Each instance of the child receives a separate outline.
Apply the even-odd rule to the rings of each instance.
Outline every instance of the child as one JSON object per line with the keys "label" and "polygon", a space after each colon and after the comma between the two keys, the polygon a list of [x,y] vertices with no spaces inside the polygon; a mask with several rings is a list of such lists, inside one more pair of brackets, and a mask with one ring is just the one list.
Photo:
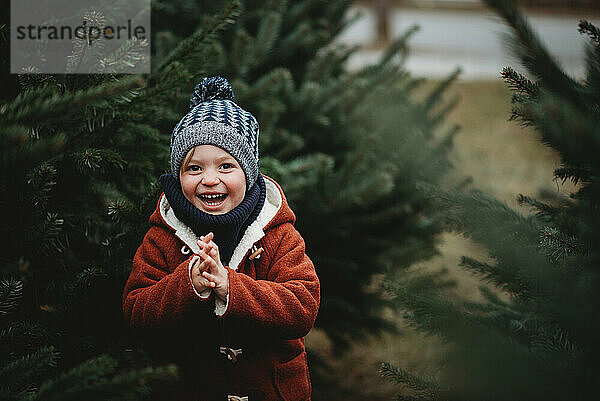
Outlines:
{"label": "child", "polygon": [[178,401],[194,400],[245,401],[265,400],[310,401],[311,387],[303,338],[313,327],[320,301],[320,284],[312,262],[305,253],[305,242],[294,227],[295,217],[280,186],[272,179],[259,173],[258,142],[259,127],[255,118],[233,102],[233,93],[227,80],[220,77],[204,78],[196,87],[190,103],[191,111],[176,125],[171,138],[171,173],[160,176],[164,191],[150,220],[151,226],[134,257],[132,270],[124,290],[123,309],[128,323],[136,332],[151,333],[160,362],[174,361],[180,366],[181,382],[154,395],[155,399]]}

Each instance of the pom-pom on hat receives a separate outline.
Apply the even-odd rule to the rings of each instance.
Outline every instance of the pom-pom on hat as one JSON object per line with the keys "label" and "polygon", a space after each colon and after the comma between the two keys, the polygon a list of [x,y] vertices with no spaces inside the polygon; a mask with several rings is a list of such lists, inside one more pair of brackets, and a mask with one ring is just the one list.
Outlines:
{"label": "pom-pom on hat", "polygon": [[203,78],[195,88],[194,92],[190,100],[190,110],[175,127],[172,134],[170,143],[171,153],[171,171],[174,177],[179,181],[179,172],[184,158],[188,151],[196,146],[205,144],[218,146],[232,155],[240,164],[246,176],[246,190],[250,189],[256,181],[259,170],[258,140],[259,132],[259,124],[253,115],[239,107],[234,101],[233,91],[227,79],[220,77]]}

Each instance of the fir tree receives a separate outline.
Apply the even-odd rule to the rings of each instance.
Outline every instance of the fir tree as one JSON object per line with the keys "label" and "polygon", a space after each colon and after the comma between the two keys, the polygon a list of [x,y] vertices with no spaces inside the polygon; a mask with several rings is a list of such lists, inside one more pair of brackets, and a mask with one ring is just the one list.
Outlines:
{"label": "fir tree", "polygon": [[[171,126],[175,115],[168,102],[192,76],[183,65],[191,53],[200,54],[210,49],[209,43],[215,32],[233,21],[238,5],[234,2],[221,11],[213,20],[175,47],[148,76],[98,75],[58,75],[36,74],[35,65],[18,75],[19,94],[0,106],[1,157],[0,204],[4,212],[1,228],[0,285],[0,398],[8,400],[43,399],[77,400],[138,399],[148,393],[150,381],[174,379],[177,367],[148,368],[150,361],[143,350],[133,347],[121,310],[123,286],[131,268],[131,259],[149,216],[148,206],[155,202],[158,188],[155,180],[168,162],[169,133],[160,126]],[[74,47],[73,62],[84,54]],[[10,88],[11,76],[4,83]],[[122,62],[132,61],[127,57],[121,57]]]}
{"label": "fir tree", "polygon": [[486,282],[480,287],[486,302],[476,303],[451,299],[450,295],[401,281],[389,282],[387,287],[413,326],[427,333],[439,336],[449,343],[449,349],[438,377],[418,377],[390,364],[382,365],[382,373],[411,391],[404,391],[398,399],[475,400],[532,400],[597,399],[596,387],[600,374],[598,338],[600,334],[598,315],[600,308],[599,240],[600,214],[600,144],[599,139],[600,45],[598,28],[585,21],[580,22],[578,31],[589,36],[586,52],[586,77],[580,82],[566,75],[549,54],[514,4],[505,0],[486,0],[487,4],[502,17],[512,32],[507,38],[509,46],[525,67],[529,77],[507,67],[501,74],[514,93],[511,119],[536,129],[542,142],[559,152],[562,165],[553,172],[557,181],[572,180],[577,190],[568,197],[557,196],[542,202],[529,195],[518,195],[519,203],[534,210],[534,214],[524,214],[480,191],[443,191],[427,184],[422,187],[439,205],[451,228],[482,244],[488,249],[493,262],[487,263],[468,257],[462,257],[461,266]]}
{"label": "fir tree", "polygon": [[[413,91],[423,82],[409,76],[401,66],[407,55],[407,42],[414,29],[395,41],[378,62],[353,72],[346,71],[345,62],[357,49],[334,44],[336,36],[353,21],[347,18],[350,1],[291,1],[243,1],[243,10],[236,24],[223,32],[215,45],[210,63],[204,63],[210,73],[227,77],[234,87],[237,101],[256,116],[261,125],[260,144],[260,170],[281,184],[297,217],[296,226],[307,240],[308,253],[315,263],[322,284],[322,301],[316,325],[327,333],[337,351],[343,351],[351,341],[386,330],[395,330],[393,323],[381,318],[381,308],[387,304],[381,294],[365,291],[373,277],[392,267],[400,269],[434,254],[434,234],[440,230],[436,221],[420,218],[427,207],[425,199],[414,190],[417,178],[435,182],[447,165],[446,154],[453,132],[441,133],[438,146],[431,145],[436,129],[456,100],[442,103],[441,94],[457,75],[452,75],[421,102],[414,100]],[[191,28],[208,23],[220,2],[180,0],[156,3],[153,19],[157,57],[191,32]],[[178,98],[183,114],[193,85]]]}

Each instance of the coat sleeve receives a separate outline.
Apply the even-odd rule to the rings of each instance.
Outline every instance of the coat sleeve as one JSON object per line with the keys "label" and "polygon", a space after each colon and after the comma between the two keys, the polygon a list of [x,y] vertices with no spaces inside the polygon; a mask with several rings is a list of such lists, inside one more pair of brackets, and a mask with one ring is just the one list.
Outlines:
{"label": "coat sleeve", "polygon": [[133,267],[125,286],[123,297],[123,311],[129,326],[133,329],[140,329],[158,327],[177,321],[187,312],[195,308],[206,311],[207,316],[212,310],[208,301],[211,297],[204,293],[198,294],[193,287],[190,276],[190,263],[195,257],[195,253],[190,253],[190,257],[183,261],[171,273],[164,250],[157,244],[164,244],[165,233],[156,227],[152,227],[145,236],[133,259]]}
{"label": "coat sleeve", "polygon": [[305,241],[291,223],[285,223],[286,228],[279,243],[272,251],[270,266],[266,280],[258,280],[227,267],[229,284],[229,292],[226,304],[216,297],[216,315],[222,318],[233,316],[252,320],[256,324],[265,328],[275,330],[286,339],[302,338],[312,329],[318,311],[320,300],[320,283],[313,264],[305,253]]}

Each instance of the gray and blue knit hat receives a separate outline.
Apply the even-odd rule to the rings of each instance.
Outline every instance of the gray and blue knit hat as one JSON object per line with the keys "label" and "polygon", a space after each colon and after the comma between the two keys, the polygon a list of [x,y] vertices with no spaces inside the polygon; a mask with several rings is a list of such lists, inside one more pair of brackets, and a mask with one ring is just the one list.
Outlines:
{"label": "gray and blue knit hat", "polygon": [[203,78],[195,89],[190,101],[190,110],[175,127],[172,134],[170,143],[171,155],[170,163],[173,176],[178,180],[181,166],[187,152],[196,146],[205,144],[218,146],[232,155],[240,164],[246,176],[246,189],[251,188],[256,181],[259,170],[259,158],[258,147],[259,125],[254,116],[241,108],[233,101],[234,97],[233,91],[227,79],[220,77]]}

